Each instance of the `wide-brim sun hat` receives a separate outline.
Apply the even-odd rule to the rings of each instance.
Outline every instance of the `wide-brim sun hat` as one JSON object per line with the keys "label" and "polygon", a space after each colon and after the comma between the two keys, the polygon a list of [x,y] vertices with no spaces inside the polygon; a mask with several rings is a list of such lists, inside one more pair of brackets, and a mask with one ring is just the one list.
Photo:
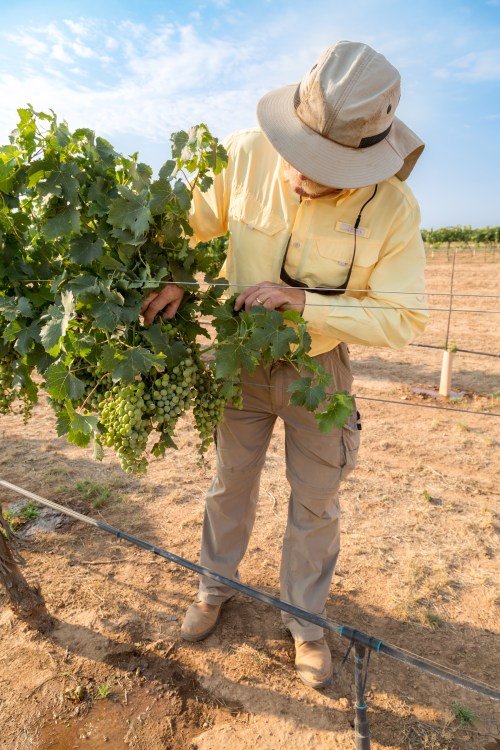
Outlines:
{"label": "wide-brim sun hat", "polygon": [[258,102],[257,113],[260,126],[267,138],[284,159],[308,178],[323,185],[336,188],[354,188],[367,186],[395,176],[404,181],[408,177],[424,148],[422,140],[395,115],[400,96],[400,74],[385,57],[364,43],[340,41],[327,49],[300,82],[269,92]]}

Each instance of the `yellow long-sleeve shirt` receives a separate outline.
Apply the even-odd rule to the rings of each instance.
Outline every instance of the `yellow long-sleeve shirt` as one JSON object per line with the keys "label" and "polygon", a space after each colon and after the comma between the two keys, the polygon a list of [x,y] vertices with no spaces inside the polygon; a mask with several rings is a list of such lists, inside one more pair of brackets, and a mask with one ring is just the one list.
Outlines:
{"label": "yellow long-sleeve shirt", "polygon": [[[339,194],[300,201],[285,179],[282,159],[259,129],[236,132],[224,144],[228,152],[228,165],[206,193],[195,192],[190,221],[198,241],[206,241],[230,231],[228,255],[222,274],[235,289],[267,281],[279,284],[282,261],[290,237],[285,271],[292,277],[312,287],[337,287],[344,282],[353,256],[354,246],[354,224],[360,209],[373,193],[374,186],[344,191]],[[366,205],[357,231],[355,261],[346,294],[331,297],[307,290],[303,315],[312,338],[311,355],[318,355],[333,348],[340,342],[399,348],[410,342],[423,330],[427,318],[424,279],[425,254],[419,228],[420,214],[418,205],[408,185],[394,177],[379,184],[375,198]]]}

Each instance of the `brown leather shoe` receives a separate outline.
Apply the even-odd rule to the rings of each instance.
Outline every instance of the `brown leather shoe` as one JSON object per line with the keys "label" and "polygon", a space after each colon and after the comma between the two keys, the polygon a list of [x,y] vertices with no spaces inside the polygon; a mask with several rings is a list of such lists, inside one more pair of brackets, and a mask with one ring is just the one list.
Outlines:
{"label": "brown leather shoe", "polygon": [[296,655],[295,664],[297,673],[302,682],[307,686],[317,689],[326,687],[332,682],[333,672],[331,656],[330,651],[326,643],[325,638],[312,641],[295,641]]}
{"label": "brown leather shoe", "polygon": [[220,615],[221,605],[211,605],[202,601],[195,601],[187,610],[181,629],[181,635],[183,639],[192,642],[200,641],[206,638],[216,629]]}

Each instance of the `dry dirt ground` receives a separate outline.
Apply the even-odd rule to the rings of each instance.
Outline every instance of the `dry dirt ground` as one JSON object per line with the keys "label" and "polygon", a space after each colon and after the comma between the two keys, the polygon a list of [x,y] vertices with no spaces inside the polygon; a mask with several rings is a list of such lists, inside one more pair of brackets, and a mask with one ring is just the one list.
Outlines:
{"label": "dry dirt ground", "polygon": [[[179,638],[180,621],[197,588],[194,574],[77,521],[47,516],[43,514],[20,529],[25,577],[41,589],[55,626],[45,634],[32,630],[11,614],[3,590],[0,594],[0,749],[5,750],[189,750],[282,750],[346,750],[354,747],[353,660],[334,685],[322,691],[307,690],[294,676],[292,643],[276,610],[239,594],[225,607],[219,629],[203,643],[189,644]],[[342,488],[343,548],[328,603],[328,616],[486,683],[498,685],[498,563],[495,557],[498,538],[498,417],[460,413],[458,409],[500,413],[500,360],[462,353],[455,356],[453,388],[464,396],[452,403],[413,392],[412,387],[431,389],[439,384],[441,351],[410,346],[400,353],[352,346],[356,392],[363,419],[363,443],[358,467]],[[145,479],[128,478],[110,455],[99,465],[90,454],[56,437],[50,411],[40,403],[27,427],[18,414],[0,419],[0,476],[8,481],[90,515],[191,560],[197,560],[204,499],[212,468],[198,466],[195,449],[196,437],[189,417],[178,431],[179,451],[152,463]],[[373,749],[496,750],[500,747],[500,714],[498,703],[375,653],[370,662],[368,701]],[[256,527],[241,572],[243,581],[275,595],[278,590],[279,553],[287,506],[282,431],[277,428],[266,464]],[[449,340],[465,350],[500,352],[499,314],[455,312],[452,316]],[[456,262],[455,291],[498,296],[500,263],[476,259]],[[451,264],[433,259],[428,270],[430,292],[449,292]],[[441,345],[446,338],[447,312],[435,310],[420,344]],[[500,312],[498,298],[454,297],[455,308]],[[349,643],[331,632],[327,637],[338,665]],[[2,489],[1,502],[15,515],[19,508],[19,497]],[[447,308],[449,297],[431,296],[432,307]],[[448,406],[456,411],[417,408],[413,405]]]}

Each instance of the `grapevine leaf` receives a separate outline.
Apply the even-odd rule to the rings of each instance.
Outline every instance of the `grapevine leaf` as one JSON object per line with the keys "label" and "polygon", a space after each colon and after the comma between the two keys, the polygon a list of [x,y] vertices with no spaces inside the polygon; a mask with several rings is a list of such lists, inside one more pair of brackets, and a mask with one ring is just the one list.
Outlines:
{"label": "grapevine leaf", "polygon": [[105,139],[101,137],[97,137],[96,142],[96,150],[101,159],[106,163],[113,167],[115,166],[115,159],[119,156],[110,143]]}
{"label": "grapevine leaf", "polygon": [[297,310],[287,310],[282,313],[283,319],[291,322],[297,324],[304,322],[300,314]]}
{"label": "grapevine leaf", "polygon": [[116,366],[122,362],[124,358],[123,353],[113,346],[108,344],[107,344],[102,347],[100,359],[101,363],[105,370],[110,372],[113,371]]}
{"label": "grapevine leaf", "polygon": [[253,373],[259,361],[255,352],[247,348],[236,340],[235,342],[225,342],[217,349],[215,357],[216,365],[216,377],[220,379],[227,378],[235,378],[243,368]]}
{"label": "grapevine leaf", "polygon": [[149,205],[152,215],[162,214],[168,206],[169,202],[172,198],[173,192],[170,183],[166,180],[160,179],[152,183],[151,190],[152,197],[149,203]]}
{"label": "grapevine leaf", "polygon": [[168,180],[174,173],[176,169],[176,162],[173,160],[167,160],[162,166],[159,171],[159,176],[161,180]]}
{"label": "grapevine leaf", "polygon": [[38,387],[31,377],[31,368],[27,366],[24,362],[18,361],[13,364],[14,375],[13,382],[14,387],[22,387],[30,400],[34,404],[38,399]]}
{"label": "grapevine leaf", "polygon": [[176,158],[182,158],[182,153],[189,141],[189,134],[185,131],[179,131],[175,133],[171,136],[172,144],[172,155]]}
{"label": "grapevine leaf", "polygon": [[126,266],[121,262],[112,256],[104,255],[98,259],[97,263],[98,267],[106,271],[115,271],[126,272]]}
{"label": "grapevine leaf", "polygon": [[162,330],[162,326],[161,323],[156,323],[145,329],[142,332],[143,337],[151,344],[155,353],[165,352],[170,346],[170,341],[168,333]]}
{"label": "grapevine leaf", "polygon": [[213,316],[214,314],[213,324],[218,334],[218,338],[222,340],[235,333],[238,328],[238,322],[235,316],[234,309],[234,298],[231,298],[223,305],[217,307],[214,311]]}
{"label": "grapevine leaf", "polygon": [[251,336],[248,344],[251,348],[260,350],[264,353],[269,348],[270,354],[272,359],[277,360],[283,357],[290,352],[290,343],[297,343],[297,336],[294,329],[283,325],[283,319],[281,314],[277,311],[265,312],[256,312],[252,316],[258,324]]}
{"label": "grapevine leaf", "polygon": [[170,266],[173,280],[180,285],[185,284],[189,284],[189,291],[197,291],[199,287],[198,286],[195,277],[188,271],[184,267],[180,266],[176,263],[171,261]]}
{"label": "grapevine leaf", "polygon": [[131,230],[135,239],[144,235],[148,229],[151,218],[151,213],[149,207],[144,204],[144,200],[142,195],[136,195],[124,186],[120,186],[120,196],[112,201],[108,217],[108,223],[119,229],[127,229]]}
{"label": "grapevine leaf", "polygon": [[73,233],[77,234],[80,229],[80,215],[78,210],[71,206],[66,206],[63,210],[47,220],[42,228],[42,233],[46,240],[54,240],[60,238],[67,238]]}
{"label": "grapevine leaf", "polygon": [[57,356],[61,347],[61,341],[65,334],[69,321],[74,313],[75,305],[73,296],[70,290],[61,293],[62,308],[58,306],[51,306],[47,312],[51,317],[41,330],[40,336],[41,342],[47,352],[53,356]]}
{"label": "grapevine leaf", "polygon": [[78,401],[84,393],[85,387],[85,383],[72,374],[69,368],[65,366],[62,362],[57,362],[50,365],[45,373],[46,387],[48,393],[55,398],[59,400],[65,400]]}
{"label": "grapevine leaf", "polygon": [[60,436],[67,435],[68,441],[75,444],[80,447],[84,447],[88,445],[92,436],[98,432],[98,418],[88,414],[83,415],[76,412],[71,403],[66,400],[65,410],[58,413],[56,425],[57,434]]}
{"label": "grapevine leaf", "polygon": [[78,198],[79,184],[77,177],[80,173],[77,164],[73,163],[59,165],[58,169],[54,169],[46,180],[39,181],[37,185],[37,192],[43,196],[50,196],[54,195],[63,198],[68,204],[75,204]]}
{"label": "grapevine leaf", "polygon": [[313,379],[310,377],[301,377],[291,383],[288,388],[292,395],[289,403],[295,406],[303,406],[310,411],[315,411],[324,400],[326,396],[325,390],[321,385],[313,384]]}
{"label": "grapevine leaf", "polygon": [[165,454],[167,448],[172,448],[176,450],[178,449],[178,447],[172,438],[170,434],[166,432],[162,432],[160,439],[152,448],[151,453],[156,457],[163,457]]}
{"label": "grapevine leaf", "polygon": [[88,356],[96,345],[96,339],[91,334],[86,334],[76,333],[72,331],[68,331],[65,340],[65,347],[66,351],[79,357],[84,357]]}
{"label": "grapevine leaf", "polygon": [[164,363],[164,357],[160,355],[155,355],[143,347],[135,347],[127,351],[119,363],[115,366],[111,372],[114,381],[121,380],[125,382],[132,382],[138,374],[147,374],[153,367],[159,369],[163,368]]}
{"label": "grapevine leaf", "polygon": [[19,319],[15,319],[6,325],[3,331],[3,340],[6,342],[15,341],[23,329],[23,324]]}
{"label": "grapevine leaf", "polygon": [[66,411],[58,413],[56,421],[56,431],[58,436],[61,437],[67,435],[70,429],[71,424],[71,420],[69,415]]}
{"label": "grapevine leaf", "polygon": [[271,355],[274,360],[278,360],[290,353],[290,345],[297,342],[297,337],[295,332],[292,328],[286,327],[274,333],[271,344]]}
{"label": "grapevine leaf", "polygon": [[91,314],[97,327],[109,332],[113,332],[115,329],[120,318],[122,308],[118,305],[108,302],[102,302],[92,306]]}
{"label": "grapevine leaf", "polygon": [[26,354],[29,350],[33,341],[38,342],[40,341],[41,320],[35,320],[27,327],[25,327],[19,332],[15,346],[15,349],[22,355]]}
{"label": "grapevine leaf", "polygon": [[0,312],[5,319],[11,321],[15,320],[17,318],[19,313],[16,301],[12,298],[0,296]]}
{"label": "grapevine leaf", "polygon": [[179,364],[182,360],[186,358],[187,354],[187,346],[181,341],[174,341],[164,353],[166,358],[166,362],[169,367],[174,367]]}
{"label": "grapevine leaf", "polygon": [[174,189],[174,193],[180,207],[184,211],[188,211],[190,207],[191,201],[191,195],[185,183],[178,179],[175,184]]}
{"label": "grapevine leaf", "polygon": [[26,317],[30,317],[32,314],[32,306],[30,301],[25,297],[20,297],[18,300],[17,307],[19,314]]}
{"label": "grapevine leaf", "polygon": [[138,191],[140,191],[148,187],[152,173],[151,167],[144,163],[137,163],[133,162],[130,166],[130,174],[134,188]]}
{"label": "grapevine leaf", "polygon": [[68,441],[80,447],[85,447],[88,445],[93,434],[97,433],[98,423],[98,418],[91,415],[82,415],[75,412],[72,416],[70,422],[70,429],[67,436]]}
{"label": "grapevine leaf", "polygon": [[332,396],[326,409],[322,412],[314,415],[321,432],[330,432],[334,427],[338,428],[342,428],[353,412],[354,402],[352,396],[344,392],[339,392]]}
{"label": "grapevine leaf", "polygon": [[212,177],[208,175],[204,175],[199,181],[198,186],[202,193],[203,192],[204,192],[209,189],[209,188],[213,183],[213,179]]}
{"label": "grapevine leaf", "polygon": [[95,276],[88,274],[77,276],[68,283],[68,286],[71,291],[77,298],[82,298],[85,302],[88,295],[98,295],[100,291],[100,288],[98,284],[98,280]]}
{"label": "grapevine leaf", "polygon": [[89,234],[86,234],[72,239],[70,243],[70,250],[69,254],[72,261],[81,265],[89,265],[97,258],[101,257],[103,253],[103,242],[101,239],[97,239],[95,235]]}

